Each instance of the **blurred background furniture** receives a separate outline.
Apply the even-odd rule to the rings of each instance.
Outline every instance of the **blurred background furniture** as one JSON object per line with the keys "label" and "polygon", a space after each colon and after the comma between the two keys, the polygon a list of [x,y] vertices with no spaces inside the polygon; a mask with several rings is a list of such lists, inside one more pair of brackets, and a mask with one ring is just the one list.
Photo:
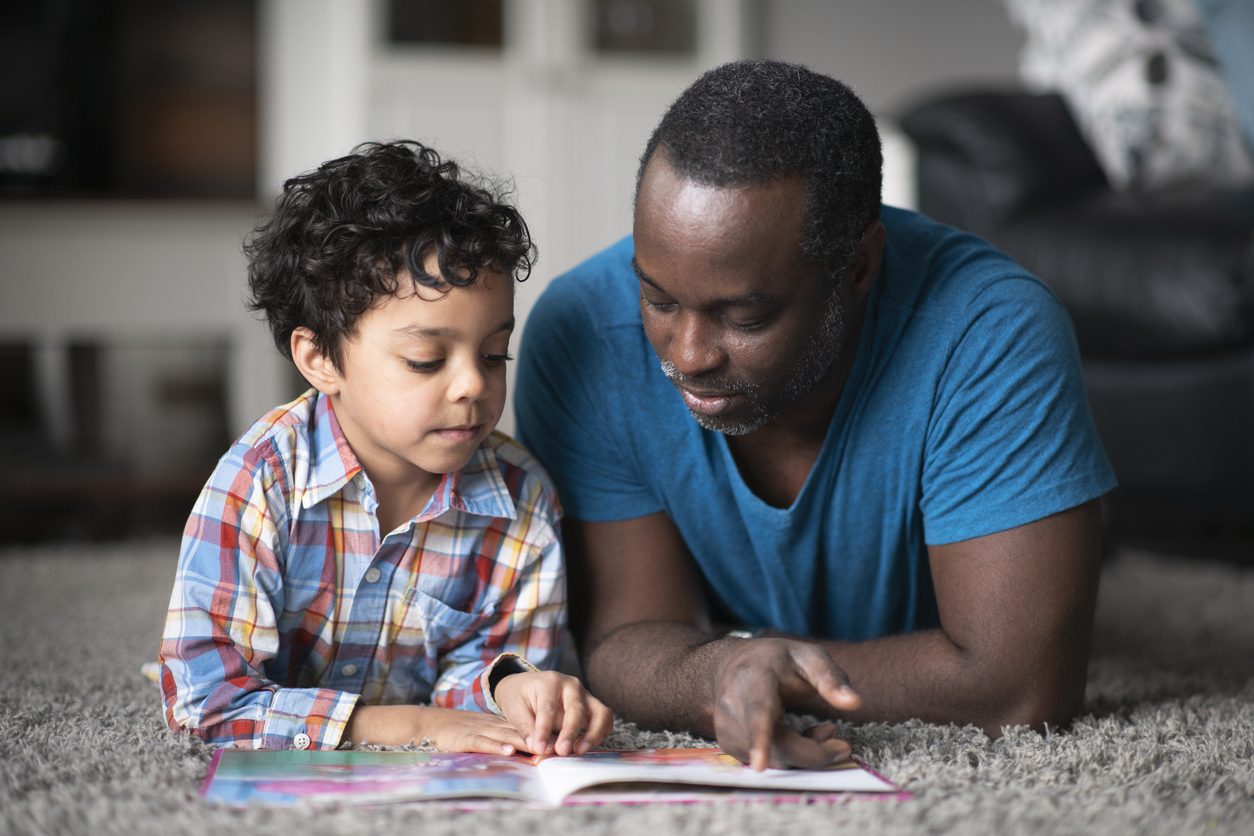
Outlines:
{"label": "blurred background furniture", "polygon": [[932,98],[909,109],[900,124],[918,146],[918,207],[931,217],[977,234],[1010,254],[1051,286],[1074,320],[1094,419],[1121,485],[1106,505],[1113,533],[1156,533],[1254,532],[1254,190],[1185,185],[1146,192],[1113,192],[1060,96],[985,91]]}

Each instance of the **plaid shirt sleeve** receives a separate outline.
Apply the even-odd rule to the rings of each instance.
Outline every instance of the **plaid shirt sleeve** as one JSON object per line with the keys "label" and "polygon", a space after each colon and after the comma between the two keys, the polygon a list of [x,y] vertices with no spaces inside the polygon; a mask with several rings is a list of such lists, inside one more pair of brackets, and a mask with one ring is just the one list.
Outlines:
{"label": "plaid shirt sleeve", "polygon": [[184,729],[214,745],[253,748],[336,748],[358,695],[324,688],[282,687],[265,676],[266,663],[279,651],[279,624],[284,602],[283,565],[287,553],[288,507],[281,461],[264,446],[236,445],[221,461],[197,501],[186,528],[161,647],[161,685],[167,723],[175,730]]}
{"label": "plaid shirt sleeve", "polygon": [[479,575],[488,578],[489,596],[499,596],[488,617],[470,638],[447,650],[440,658],[440,673],[432,697],[433,705],[501,714],[487,686],[494,667],[507,659],[517,659],[526,669],[551,670],[560,665],[566,620],[566,574],[559,529],[560,505],[549,482],[533,477],[526,478],[517,497],[517,515],[500,538],[494,555],[479,555]]}

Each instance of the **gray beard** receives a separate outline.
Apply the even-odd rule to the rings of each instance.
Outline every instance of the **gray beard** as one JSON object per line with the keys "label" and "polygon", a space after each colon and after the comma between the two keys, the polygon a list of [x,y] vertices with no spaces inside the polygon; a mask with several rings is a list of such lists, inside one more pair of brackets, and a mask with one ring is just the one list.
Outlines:
{"label": "gray beard", "polygon": [[845,336],[845,317],[837,289],[832,289],[822,321],[798,354],[796,362],[781,386],[764,392],[762,384],[716,374],[690,377],[679,372],[671,361],[660,360],[661,370],[673,384],[740,394],[747,407],[743,414],[734,417],[712,416],[689,410],[694,419],[702,428],[733,436],[746,434],[758,429],[773,419],[816,386],[840,355]]}

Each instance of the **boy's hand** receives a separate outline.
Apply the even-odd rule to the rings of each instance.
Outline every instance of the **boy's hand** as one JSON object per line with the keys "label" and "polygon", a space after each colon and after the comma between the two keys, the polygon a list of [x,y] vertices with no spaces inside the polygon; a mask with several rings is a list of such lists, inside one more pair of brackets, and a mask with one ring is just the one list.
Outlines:
{"label": "boy's hand", "polygon": [[613,725],[613,712],[586,691],[578,679],[555,672],[516,672],[501,679],[494,689],[494,699],[505,715],[525,740],[524,748],[534,754],[555,754],[561,756],[585,753],[609,734]]}
{"label": "boy's hand", "polygon": [[391,706],[358,706],[351,715],[344,734],[345,738],[355,743],[366,742],[382,745],[403,745],[427,738],[441,751],[510,755],[527,748],[523,737],[509,720],[489,713],[425,706],[395,705]]}

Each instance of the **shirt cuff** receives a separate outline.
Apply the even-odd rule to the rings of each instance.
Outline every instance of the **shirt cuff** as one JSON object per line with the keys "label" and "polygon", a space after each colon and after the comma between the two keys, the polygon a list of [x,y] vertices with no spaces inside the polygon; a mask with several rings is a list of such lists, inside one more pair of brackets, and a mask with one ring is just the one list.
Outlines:
{"label": "shirt cuff", "polygon": [[356,694],[328,689],[283,688],[275,691],[265,718],[258,748],[273,749],[336,749],[339,745],[349,718],[361,697]]}
{"label": "shirt cuff", "polygon": [[524,658],[514,653],[502,653],[495,658],[480,675],[479,679],[480,685],[488,710],[497,715],[503,717],[504,713],[495,701],[491,686],[491,679],[498,666],[507,665],[520,669],[513,672],[537,672],[538,668]]}

